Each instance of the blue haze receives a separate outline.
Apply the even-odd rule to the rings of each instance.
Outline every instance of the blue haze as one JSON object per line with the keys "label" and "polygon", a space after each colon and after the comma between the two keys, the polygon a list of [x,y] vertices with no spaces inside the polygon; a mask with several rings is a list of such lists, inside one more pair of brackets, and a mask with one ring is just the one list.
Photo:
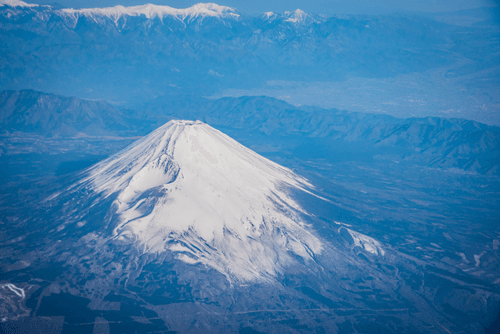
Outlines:
{"label": "blue haze", "polygon": [[[242,14],[240,18],[148,19],[144,16],[114,19],[79,16],[74,23],[49,8],[0,8],[0,320],[0,332],[97,333],[163,332],[168,333],[334,333],[499,333],[500,299],[500,30],[494,1],[382,1],[377,8],[369,7],[372,1],[250,2],[228,0],[219,4],[236,7]],[[234,283],[212,267],[181,262],[173,252],[149,253],[112,235],[117,222],[116,191],[104,197],[83,183],[88,168],[120,152],[170,120],[201,120],[261,155],[308,179],[314,187],[306,192],[289,190],[306,213],[300,216],[325,247],[308,261],[298,258],[269,282]],[[147,216],[158,202],[171,200],[161,186],[146,190],[136,205]],[[140,4],[132,1],[61,1],[62,6],[104,6]],[[355,238],[359,233],[379,243],[384,255]],[[193,1],[157,1],[162,5],[187,8]],[[312,14],[301,21],[286,11],[298,8]],[[257,14],[269,10],[279,13],[271,21]],[[116,172],[127,173],[133,163]],[[204,245],[217,252],[217,245]]]}

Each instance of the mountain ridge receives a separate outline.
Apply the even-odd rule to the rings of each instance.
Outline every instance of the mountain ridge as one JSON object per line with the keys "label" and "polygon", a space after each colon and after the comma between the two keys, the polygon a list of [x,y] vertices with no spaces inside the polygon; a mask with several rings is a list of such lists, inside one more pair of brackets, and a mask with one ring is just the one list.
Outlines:
{"label": "mountain ridge", "polygon": [[140,129],[149,121],[136,119],[134,114],[126,115],[104,101],[94,101],[43,93],[32,90],[25,90],[21,91],[0,91],[0,131],[6,133],[23,132],[47,136],[69,137],[80,136],[126,136],[144,134]]}
{"label": "mountain ridge", "polygon": [[118,20],[125,17],[144,16],[148,19],[157,18],[162,20],[166,17],[171,17],[181,21],[209,17],[232,19],[236,19],[240,16],[235,13],[234,7],[220,6],[214,3],[200,3],[184,9],[179,9],[167,6],[162,6],[151,4],[147,4],[143,5],[126,7],[119,5],[114,7],[100,8],[70,9],[61,9],[60,12],[63,15],[67,15],[72,18],[75,22],[78,21],[79,16],[86,16],[92,18],[99,16],[106,17],[112,20],[118,25]]}
{"label": "mountain ridge", "polygon": [[16,7],[37,7],[40,5],[36,4],[31,4],[18,0],[0,0],[0,6],[5,5],[5,6]]}
{"label": "mountain ridge", "polygon": [[[458,168],[468,171],[498,175],[500,163],[500,127],[492,126],[469,120],[462,119],[429,117],[400,119],[394,116],[343,111],[335,109],[328,110],[314,107],[295,107],[283,101],[267,97],[222,98],[217,100],[198,99],[188,96],[177,99],[162,99],[134,107],[141,111],[130,109],[119,110],[108,104],[103,104],[103,109],[95,108],[100,103],[90,102],[93,117],[101,122],[108,114],[113,116],[115,126],[82,128],[84,123],[55,118],[46,124],[40,124],[40,117],[48,117],[45,109],[38,106],[36,96],[43,96],[47,101],[56,98],[52,105],[60,105],[66,98],[30,91],[23,91],[16,93],[12,92],[0,92],[0,131],[8,132],[17,131],[52,136],[57,135],[71,137],[83,132],[89,135],[112,136],[135,136],[144,134],[172,119],[200,120],[217,128],[237,130],[240,134],[235,134],[240,142],[245,142],[252,133],[267,136],[269,142],[286,136],[300,138],[323,138],[329,141],[330,145],[342,145],[342,143],[368,143],[377,147],[393,147],[407,149],[407,154],[397,158],[442,168]],[[89,120],[88,105],[82,99],[79,103],[86,108],[78,111]],[[18,104],[10,106],[5,102],[8,96],[18,96]],[[17,111],[17,117],[11,118],[6,117],[13,110]],[[62,108],[63,113],[74,113],[75,109]],[[53,128],[66,129],[66,135],[60,130],[54,132]],[[32,112],[32,116],[26,116],[27,112]]]}
{"label": "mountain ridge", "polygon": [[[0,57],[6,65],[0,73],[0,83],[3,87],[16,90],[28,87],[40,90],[49,79],[54,92],[91,98],[126,101],[138,96],[146,100],[161,93],[195,91],[205,96],[213,95],[222,88],[241,88],[258,86],[269,80],[322,81],[343,80],[348,73],[355,76],[390,77],[401,73],[426,70],[455,62],[449,51],[440,46],[449,42],[449,36],[443,38],[439,32],[453,33],[456,29],[428,19],[417,23],[407,18],[322,18],[299,11],[274,15],[272,21],[265,17],[224,17],[225,10],[208,10],[212,16],[181,20],[184,15],[159,17],[151,6],[130,10],[135,16],[120,16],[125,9],[121,8],[93,16],[92,11],[74,11],[75,15],[46,7],[16,7],[2,6],[0,10],[0,38],[4,44],[5,51]],[[393,30],[401,24],[410,26],[404,37]],[[387,47],[398,45],[395,55],[381,57]],[[367,42],[369,47],[361,47],[361,41]],[[392,33],[387,39],[387,31]]]}

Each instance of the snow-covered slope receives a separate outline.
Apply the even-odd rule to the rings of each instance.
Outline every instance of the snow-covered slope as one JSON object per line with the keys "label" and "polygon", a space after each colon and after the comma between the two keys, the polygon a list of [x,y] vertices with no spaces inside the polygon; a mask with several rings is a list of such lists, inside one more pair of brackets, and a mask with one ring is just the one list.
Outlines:
{"label": "snow-covered slope", "polygon": [[6,5],[12,7],[36,7],[39,5],[35,4],[29,4],[22,1],[16,0],[0,0],[0,6],[2,6]]}
{"label": "snow-covered slope", "polygon": [[199,121],[171,121],[123,151],[93,167],[81,183],[106,196],[117,194],[114,204],[115,210],[113,217],[113,238],[134,243],[144,252],[156,253],[168,250],[176,252],[179,260],[189,263],[201,263],[216,269],[230,278],[243,281],[254,280],[267,280],[292,263],[294,254],[308,260],[322,249],[320,241],[308,231],[307,227],[301,220],[302,208],[289,196],[288,189],[293,188],[305,190],[312,187],[307,181],[287,169],[260,156],[222,133]]}
{"label": "snow-covered slope", "polygon": [[285,20],[286,22],[290,22],[298,24],[309,24],[313,22],[317,22],[312,16],[299,9],[296,9],[296,10],[292,12],[286,11],[284,14]]}
{"label": "snow-covered slope", "polygon": [[148,4],[137,6],[126,7],[119,5],[114,7],[102,8],[70,9],[62,9],[61,13],[68,15],[72,17],[84,16],[96,18],[97,17],[107,17],[116,22],[122,17],[131,16],[144,16],[149,19],[154,18],[162,19],[167,16],[173,17],[180,20],[209,17],[224,18],[236,18],[239,16],[232,7],[221,6],[213,3],[199,3],[188,8],[182,9],[173,8],[168,6],[163,6]]}

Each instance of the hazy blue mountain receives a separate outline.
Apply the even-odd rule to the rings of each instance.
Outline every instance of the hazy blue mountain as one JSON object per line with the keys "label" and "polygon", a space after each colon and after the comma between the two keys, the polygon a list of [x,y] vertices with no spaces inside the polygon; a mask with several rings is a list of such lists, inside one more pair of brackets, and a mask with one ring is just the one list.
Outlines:
{"label": "hazy blue mountain", "polygon": [[296,147],[300,138],[318,139],[318,145],[323,137],[323,145],[336,146],[345,143],[355,143],[382,148],[389,147],[405,150],[398,153],[398,158],[430,166],[446,168],[459,168],[466,171],[495,174],[499,174],[500,156],[500,128],[462,119],[424,118],[399,119],[391,116],[306,107],[298,108],[283,101],[267,97],[224,98],[216,100],[210,100],[188,96],[165,100],[159,99],[150,103],[136,106],[141,112],[129,109],[120,110],[104,102],[97,102],[64,97],[32,91],[5,91],[0,94],[0,129],[5,132],[15,131],[46,136],[61,136],[72,137],[83,134],[93,136],[128,136],[141,135],[172,119],[200,120],[217,128],[230,130],[237,139],[245,143],[252,141],[251,134],[265,135],[264,140],[271,144],[287,137],[296,138],[287,145],[290,150]]}
{"label": "hazy blue mountain", "polygon": [[478,50],[460,49],[462,35],[481,36],[481,32],[471,28],[452,26],[422,17],[389,16],[340,18],[312,16],[300,11],[280,14],[269,13],[258,17],[248,17],[229,9],[212,16],[201,16],[192,13],[181,16],[162,12],[159,6],[141,10],[113,9],[109,12],[96,10],[74,11],[43,6],[31,7],[17,7],[1,6],[0,11],[0,36],[2,43],[2,67],[0,83],[5,88],[34,88],[40,90],[51,86],[51,91],[80,97],[105,98],[120,101],[153,97],[166,91],[198,92],[204,94],[211,94],[223,88],[248,88],[262,85],[268,80],[321,81],[342,80],[346,75],[376,78],[391,77],[398,74],[420,72],[445,65],[451,65],[460,57],[468,57]]}
{"label": "hazy blue mountain", "polygon": [[22,91],[6,91],[0,92],[0,130],[5,133],[21,132],[46,136],[72,137],[79,136],[109,136],[116,135],[127,136],[141,134],[145,132],[136,132],[151,123],[145,118],[140,119],[129,112],[122,112],[105,102],[101,101],[92,101],[69,97],[64,97],[51,94],[46,94],[31,90]]}

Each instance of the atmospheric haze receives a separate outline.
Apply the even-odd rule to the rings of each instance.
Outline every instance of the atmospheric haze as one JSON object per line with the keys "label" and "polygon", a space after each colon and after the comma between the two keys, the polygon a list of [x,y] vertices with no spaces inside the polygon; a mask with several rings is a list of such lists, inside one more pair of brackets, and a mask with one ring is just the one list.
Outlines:
{"label": "atmospheric haze", "polygon": [[0,0],[0,305],[0,332],[11,333],[409,333],[499,333],[500,297],[500,28],[496,3],[484,1],[345,2],[335,1],[222,1],[215,4],[190,1],[158,1],[153,4],[135,1],[38,1]]}

